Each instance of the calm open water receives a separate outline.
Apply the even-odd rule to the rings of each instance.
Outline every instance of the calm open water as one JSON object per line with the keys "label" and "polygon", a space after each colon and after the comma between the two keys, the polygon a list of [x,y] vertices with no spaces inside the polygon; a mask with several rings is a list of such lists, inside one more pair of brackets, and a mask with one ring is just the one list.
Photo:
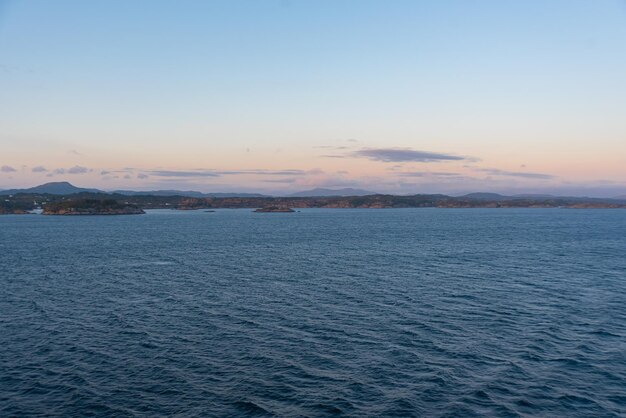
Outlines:
{"label": "calm open water", "polygon": [[626,416],[626,210],[510,209],[445,209],[335,210],[313,209],[290,214],[260,214],[245,210],[220,210],[214,213],[157,211],[141,216],[84,217],[0,216],[0,416],[237,416],[260,415],[295,416],[542,416],[551,417]]}

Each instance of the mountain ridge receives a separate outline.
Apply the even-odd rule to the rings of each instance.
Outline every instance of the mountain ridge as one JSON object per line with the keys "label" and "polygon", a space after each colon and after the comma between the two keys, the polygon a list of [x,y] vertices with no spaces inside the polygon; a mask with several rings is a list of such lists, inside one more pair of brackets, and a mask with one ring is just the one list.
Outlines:
{"label": "mountain ridge", "polygon": [[114,190],[109,193],[130,196],[178,196],[202,198],[205,197],[264,197],[268,196],[258,193],[247,193],[225,192],[205,193],[197,191],[188,190],[184,191],[180,190],[158,190],[144,191],[122,190]]}
{"label": "mountain ridge", "polygon": [[339,197],[358,196],[375,195],[379,193],[377,193],[361,189],[349,188],[336,189],[322,188],[313,188],[315,189],[306,190],[294,193],[287,195],[289,197],[324,197],[341,196]]}
{"label": "mountain ridge", "polygon": [[101,190],[92,188],[85,188],[77,187],[68,182],[64,181],[62,182],[52,182],[46,183],[29,188],[21,189],[16,189],[0,190],[0,193],[4,195],[9,195],[21,193],[48,194],[61,195],[68,195],[82,193],[107,193]]}
{"label": "mountain ridge", "polygon": [[[0,190],[0,195],[32,194],[69,195],[84,193],[94,193],[126,196],[130,197],[137,196],[173,197],[177,196],[193,198],[268,198],[273,196],[259,193],[215,192],[202,192],[190,190],[122,190],[104,191],[99,189],[78,187],[66,181],[50,182],[28,188]],[[596,198],[581,196],[567,196],[533,193],[506,195],[490,192],[474,192],[461,195],[457,195],[455,199],[466,199],[490,201],[534,199],[545,200],[561,199],[565,198],[580,201],[594,201],[603,200],[626,201],[626,194],[612,197]],[[327,188],[316,188],[288,194],[274,196],[292,197],[296,198],[315,197],[356,197],[380,195],[393,196],[393,194],[385,193],[378,193],[362,189],[350,188],[331,189]],[[453,197],[443,194],[436,194],[440,196]],[[404,196],[414,196],[419,194],[401,195]]]}
{"label": "mountain ridge", "polygon": [[66,181],[60,182],[50,182],[28,188],[0,190],[0,195],[11,195],[23,193],[38,194],[65,195],[70,195],[84,193],[116,194],[128,196],[162,196],[166,197],[173,196],[194,197],[198,198],[211,197],[266,197],[266,195],[255,193],[232,193],[228,192],[204,193],[196,191],[166,190],[137,191],[129,190],[120,190],[108,191],[92,188],[85,188],[77,187]]}

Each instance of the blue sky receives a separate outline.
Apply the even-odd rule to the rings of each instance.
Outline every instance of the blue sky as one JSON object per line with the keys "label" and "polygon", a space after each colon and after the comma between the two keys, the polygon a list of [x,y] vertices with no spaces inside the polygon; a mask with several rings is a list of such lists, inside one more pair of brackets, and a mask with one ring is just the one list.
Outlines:
{"label": "blue sky", "polygon": [[[193,188],[206,191],[235,190],[289,191],[312,187],[361,187],[390,192],[539,191],[603,195],[626,194],[626,1],[543,1],[130,1],[0,1],[0,188],[63,180],[104,188]],[[424,153],[453,157],[423,159]]]}

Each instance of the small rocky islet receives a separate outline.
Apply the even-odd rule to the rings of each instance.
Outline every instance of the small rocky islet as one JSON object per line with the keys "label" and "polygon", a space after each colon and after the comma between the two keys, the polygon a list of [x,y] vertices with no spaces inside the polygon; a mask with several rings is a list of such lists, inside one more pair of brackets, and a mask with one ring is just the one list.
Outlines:
{"label": "small rocky islet", "polygon": [[291,213],[295,212],[294,210],[288,207],[278,206],[268,206],[266,207],[259,208],[255,210],[254,211],[254,212],[261,213]]}

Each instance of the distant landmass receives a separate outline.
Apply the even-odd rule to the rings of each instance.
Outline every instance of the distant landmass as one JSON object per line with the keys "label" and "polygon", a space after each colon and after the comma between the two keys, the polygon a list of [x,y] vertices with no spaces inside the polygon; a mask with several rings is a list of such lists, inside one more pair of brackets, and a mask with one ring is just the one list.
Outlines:
{"label": "distant landmass", "polygon": [[166,190],[141,191],[123,190],[116,190],[110,193],[119,194],[129,196],[174,196],[195,197],[199,198],[206,197],[266,197],[266,195],[255,193],[238,193],[234,192],[230,193],[204,193],[196,191]]}
{"label": "distant landmass", "polygon": [[492,200],[515,199],[557,199],[561,198],[576,199],[595,199],[593,198],[578,197],[566,196],[557,196],[549,194],[526,194],[504,195],[496,193],[484,192],[476,192],[458,196],[462,198],[484,200]]}
{"label": "distant landmass", "polygon": [[552,198],[558,197],[557,196],[549,194],[517,194],[510,197],[517,198],[523,198],[521,199],[530,198],[534,198],[539,199],[543,198],[547,199]]}
{"label": "distant landmass", "polygon": [[313,189],[294,193],[287,196],[294,197],[320,197],[343,196],[360,196],[373,195],[377,194],[377,193],[361,189],[347,188],[338,189],[318,188]]}
{"label": "distant landmass", "polygon": [[[30,194],[41,195],[45,194],[62,196],[86,193],[104,194],[126,196],[182,197],[199,198],[266,198],[271,196],[260,193],[226,192],[204,192],[189,190],[177,190],[173,189],[157,190],[122,190],[106,191],[93,188],[84,188],[75,186],[68,182],[51,182],[29,188],[0,190],[0,195]],[[626,200],[626,194],[609,198],[597,198],[566,196],[558,196],[547,194],[524,194],[506,195],[489,192],[474,192],[455,197],[458,199],[465,199],[487,201],[493,201],[527,199],[545,200],[554,199],[569,199],[581,201],[616,200]],[[371,196],[381,194],[371,191],[354,188],[341,188],[337,189],[325,188],[316,188],[285,195],[287,197],[354,197]]]}
{"label": "distant landmass", "polygon": [[0,194],[5,195],[9,195],[21,193],[38,194],[69,195],[80,193],[106,193],[100,190],[88,188],[83,188],[77,187],[68,182],[51,182],[30,188],[22,189],[13,189],[0,191]]}
{"label": "distant landmass", "polygon": [[56,202],[51,202],[44,206],[43,211],[43,215],[123,215],[144,214],[145,212],[135,205],[120,202],[114,199],[73,199]]}
{"label": "distant landmass", "polygon": [[17,189],[0,192],[0,214],[23,214],[31,212],[35,209],[42,209],[45,214],[87,215],[92,214],[124,214],[141,213],[145,209],[170,209],[187,210],[227,208],[256,209],[261,208],[268,212],[288,208],[413,208],[427,207],[448,208],[626,208],[626,199],[552,196],[548,195],[523,195],[505,196],[495,193],[478,192],[456,197],[440,194],[426,194],[404,195],[374,194],[364,190],[347,188],[343,189],[315,189],[284,197],[273,197],[256,194],[216,193],[203,193],[199,196],[185,196],[186,193],[200,193],[196,192],[170,190],[135,192],[105,192],[95,189],[89,189],[76,187],[66,182],[50,183],[27,189]]}
{"label": "distant landmass", "polygon": [[481,192],[474,192],[476,193],[471,193],[460,196],[458,197],[463,198],[471,199],[486,200],[499,200],[505,198],[506,198],[506,196],[499,194],[495,193]]}
{"label": "distant landmass", "polygon": [[77,187],[68,182],[52,182],[29,188],[4,190],[0,190],[0,195],[12,195],[20,193],[33,194],[69,195],[83,193],[101,193],[116,194],[128,196],[172,196],[195,197],[199,198],[206,197],[265,197],[265,195],[256,193],[204,193],[196,191],[166,190],[141,191],[121,190],[116,190],[111,192],[90,188],[83,188]]}

